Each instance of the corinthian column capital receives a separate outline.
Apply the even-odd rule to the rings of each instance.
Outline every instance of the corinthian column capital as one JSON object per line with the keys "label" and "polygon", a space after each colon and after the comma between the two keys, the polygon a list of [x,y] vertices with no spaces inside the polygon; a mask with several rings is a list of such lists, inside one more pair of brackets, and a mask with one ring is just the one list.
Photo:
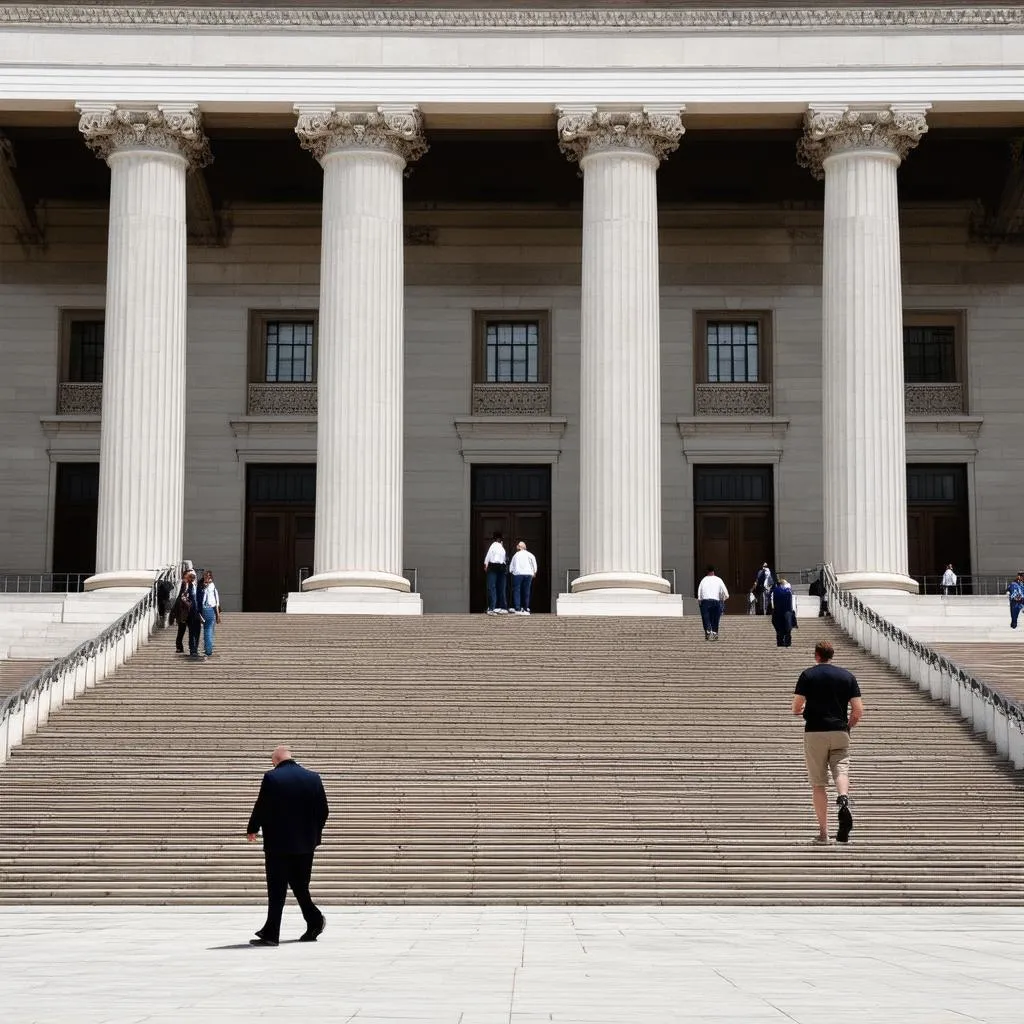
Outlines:
{"label": "corinthian column capital", "polygon": [[101,158],[108,159],[113,153],[124,150],[157,150],[181,155],[188,163],[190,171],[202,168],[212,161],[209,143],[203,131],[201,115],[197,106],[190,104],[168,104],[142,108],[119,107],[113,104],[80,103],[76,106],[80,114],[79,129],[89,147]]}
{"label": "corinthian column capital", "polygon": [[617,150],[645,153],[661,161],[678,147],[685,130],[682,123],[683,106],[608,109],[589,107],[559,107],[557,128],[561,150],[570,161],[579,161],[588,155],[597,152]]}
{"label": "corinthian column capital", "polygon": [[851,106],[843,105],[810,107],[805,115],[803,136],[798,145],[797,156],[800,165],[808,168],[816,178],[824,178],[823,161],[834,154],[854,150],[870,150],[895,154],[901,162],[928,130],[925,116],[929,105],[892,105]]}
{"label": "corinthian column capital", "polygon": [[346,149],[375,149],[396,154],[409,164],[423,156],[429,148],[424,135],[422,114],[416,106],[378,106],[356,109],[331,106],[295,106],[298,121],[295,130],[303,148],[309,150],[320,163],[329,154]]}

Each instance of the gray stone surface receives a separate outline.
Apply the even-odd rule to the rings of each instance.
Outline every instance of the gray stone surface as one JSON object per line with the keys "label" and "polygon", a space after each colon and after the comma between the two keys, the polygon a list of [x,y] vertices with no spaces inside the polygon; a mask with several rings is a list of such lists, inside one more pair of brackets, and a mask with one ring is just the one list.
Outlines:
{"label": "gray stone surface", "polygon": [[[0,1016],[6,1023],[215,1024],[269,1018],[362,1024],[539,1024],[545,1022],[746,1024],[1019,1024],[1024,1000],[1024,913],[1019,911],[873,910],[865,912],[637,908],[328,908],[329,929],[315,946],[286,941],[278,949],[250,948],[246,942],[261,920],[259,911],[160,908],[0,909]],[[288,905],[283,934],[297,937],[303,925],[296,910]]]}

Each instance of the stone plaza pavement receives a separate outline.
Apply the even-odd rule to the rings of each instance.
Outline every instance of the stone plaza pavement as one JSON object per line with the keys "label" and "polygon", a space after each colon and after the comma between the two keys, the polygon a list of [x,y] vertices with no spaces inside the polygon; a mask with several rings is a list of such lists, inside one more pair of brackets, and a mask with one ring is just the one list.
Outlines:
{"label": "stone plaza pavement", "polygon": [[[542,908],[500,907],[328,907],[328,928],[316,945],[285,941],[277,949],[248,947],[247,940],[262,920],[260,908],[0,908],[0,1019],[6,1024],[130,1024],[220,1024],[265,1019],[368,1024],[532,1024],[563,1022],[651,1024],[674,1021],[708,1024],[1019,1024],[1024,1018],[1024,910],[822,909]],[[289,903],[283,935],[298,936],[302,919]]]}

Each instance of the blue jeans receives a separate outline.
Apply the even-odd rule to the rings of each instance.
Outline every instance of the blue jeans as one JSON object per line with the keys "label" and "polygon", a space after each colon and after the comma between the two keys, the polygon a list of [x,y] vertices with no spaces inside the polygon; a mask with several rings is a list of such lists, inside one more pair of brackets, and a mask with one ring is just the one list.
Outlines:
{"label": "blue jeans", "polygon": [[212,655],[214,647],[214,637],[216,617],[216,609],[211,607],[206,607],[202,609],[203,629],[203,637],[205,653],[208,656]]}
{"label": "blue jeans", "polygon": [[1017,629],[1018,618],[1024,606],[1021,602],[1015,602],[1011,601],[1010,604],[1011,628]]}
{"label": "blue jeans", "polygon": [[526,574],[514,574],[511,576],[512,584],[512,590],[513,606],[516,611],[523,610],[529,610],[533,579],[532,575]]}
{"label": "blue jeans", "polygon": [[498,608],[507,609],[507,574],[505,564],[490,566],[487,571],[488,610],[492,611]]}
{"label": "blue jeans", "polygon": [[723,609],[723,603],[717,600],[700,600],[699,604],[702,622],[705,633],[717,633],[718,631]]}

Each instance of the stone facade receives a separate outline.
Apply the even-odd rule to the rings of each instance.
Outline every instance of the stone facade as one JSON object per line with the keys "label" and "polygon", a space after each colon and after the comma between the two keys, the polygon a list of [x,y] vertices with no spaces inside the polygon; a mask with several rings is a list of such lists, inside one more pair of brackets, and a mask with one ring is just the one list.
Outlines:
{"label": "stone facade", "polygon": [[[661,489],[663,566],[676,568],[685,593],[694,575],[692,466],[699,461],[771,461],[776,467],[776,562],[785,569],[814,565],[822,551],[821,211],[816,209],[749,212],[723,207],[699,212],[661,209]],[[580,212],[543,210],[517,213],[514,229],[500,213],[409,209],[405,221],[437,231],[436,247],[406,246],[404,567],[417,567],[426,611],[464,611],[469,597],[469,473],[453,423],[471,409],[473,310],[549,309],[551,314],[551,415],[568,420],[553,468],[552,533],[554,586],[579,562]],[[216,567],[224,603],[236,609],[241,601],[246,462],[315,461],[316,437],[287,417],[258,431],[238,429],[246,414],[249,309],[317,307],[320,255],[320,208],[237,208],[231,245],[224,249],[189,248],[189,268],[184,550],[194,561]],[[907,429],[907,458],[916,461],[962,461],[971,466],[974,571],[999,573],[1021,557],[1015,509],[1024,465],[1017,441],[1024,423],[1020,402],[1024,370],[1010,357],[1024,307],[1024,279],[1024,254],[1013,246],[995,250],[970,243],[970,210],[938,207],[903,211],[904,308],[964,310],[967,324],[968,411],[983,420],[979,431],[963,432],[952,417],[940,431]],[[12,361],[0,387],[5,501],[0,536],[6,571],[34,572],[49,568],[55,460],[98,458],[99,435],[95,422],[54,424],[58,387],[57,343],[61,308],[103,307],[107,211],[53,205],[47,219],[64,240],[29,264],[16,241],[4,243],[0,347]],[[737,432],[717,419],[712,429],[681,437],[678,421],[695,417],[694,310],[772,310],[774,332],[773,417],[786,427]],[[515,231],[516,245],[502,245],[504,234]]]}

